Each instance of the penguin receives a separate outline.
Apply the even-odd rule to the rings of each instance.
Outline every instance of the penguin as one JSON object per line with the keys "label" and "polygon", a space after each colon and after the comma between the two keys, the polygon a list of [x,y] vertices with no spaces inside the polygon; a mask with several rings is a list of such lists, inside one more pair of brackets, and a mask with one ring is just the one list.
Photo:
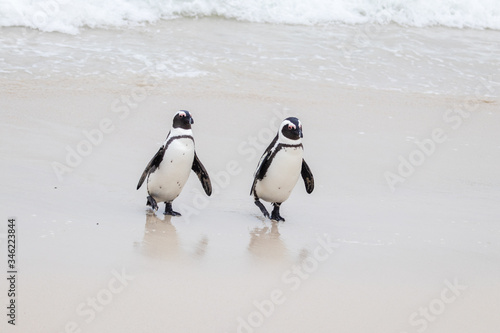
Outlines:
{"label": "penguin", "polygon": [[180,216],[181,214],[172,209],[172,201],[178,197],[189,177],[191,169],[196,173],[206,194],[210,196],[212,192],[211,182],[208,173],[196,154],[194,138],[193,137],[191,127],[194,121],[189,111],[181,110],[176,113],[173,119],[172,127],[167,136],[165,141],[158,151],[147,165],[141,176],[137,186],[137,191],[141,186],[147,177],[147,187],[148,195],[146,205],[151,206],[153,210],[158,210],[158,202],[165,202],[165,207],[164,215]]}
{"label": "penguin", "polygon": [[[302,131],[302,126],[300,120],[295,117],[290,117],[283,120],[276,136],[267,148],[261,158],[254,176],[254,180],[249,194],[254,196],[255,202],[265,217],[278,221],[286,221],[280,214],[280,205],[288,199],[300,176],[303,178],[306,190],[310,195],[314,189],[314,180],[313,175],[309,167],[303,158]],[[274,208],[270,217],[260,199],[272,203]]]}

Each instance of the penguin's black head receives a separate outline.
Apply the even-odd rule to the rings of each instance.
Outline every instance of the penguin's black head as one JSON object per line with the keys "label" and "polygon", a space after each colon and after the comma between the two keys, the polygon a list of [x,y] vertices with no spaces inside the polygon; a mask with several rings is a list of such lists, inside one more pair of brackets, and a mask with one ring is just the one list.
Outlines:
{"label": "penguin's black head", "polygon": [[302,128],[302,127],[301,123],[299,119],[295,117],[289,117],[284,120],[281,125],[281,133],[287,138],[291,140],[297,140],[303,137]]}
{"label": "penguin's black head", "polygon": [[191,124],[195,123],[194,122],[193,118],[191,116],[190,112],[185,110],[179,110],[174,117],[173,122],[173,128],[191,129]]}

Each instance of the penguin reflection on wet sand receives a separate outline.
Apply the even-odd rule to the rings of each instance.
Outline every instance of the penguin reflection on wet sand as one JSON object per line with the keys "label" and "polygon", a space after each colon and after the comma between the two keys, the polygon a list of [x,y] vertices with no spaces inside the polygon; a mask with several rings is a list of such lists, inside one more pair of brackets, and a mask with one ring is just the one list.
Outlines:
{"label": "penguin reflection on wet sand", "polygon": [[[283,121],[277,134],[262,156],[256,170],[250,194],[254,194],[255,203],[259,208],[265,217],[270,218],[276,221],[286,221],[280,214],[280,205],[288,199],[300,176],[303,178],[307,193],[311,193],[314,188],[314,179],[311,170],[303,158],[302,131],[302,126],[300,120],[294,117],[289,117]],[[267,210],[259,199],[272,203],[274,208],[270,216]]]}
{"label": "penguin reflection on wet sand", "polygon": [[257,227],[250,231],[250,242],[248,248],[249,252],[257,258],[262,259],[284,259],[287,254],[287,249],[283,241],[280,237],[278,222],[273,221],[270,228],[266,224],[262,227]]}
{"label": "penguin reflection on wet sand", "polygon": [[143,239],[140,248],[142,253],[152,258],[175,260],[186,260],[203,258],[206,252],[208,244],[208,238],[202,235],[198,241],[188,246],[182,246],[176,228],[171,221],[171,216],[166,215],[160,219],[152,212],[146,213],[146,220]]}
{"label": "penguin reflection on wet sand", "polygon": [[195,172],[202,184],[205,193],[210,196],[212,191],[211,182],[208,173],[199,159],[195,151],[195,145],[191,127],[194,121],[189,111],[182,110],[177,112],[173,119],[172,127],[163,144],[148,164],[140,178],[137,187],[139,189],[147,177],[147,187],[148,195],[146,204],[155,210],[158,210],[158,202],[165,202],[165,215],[179,216],[182,215],[172,209],[172,201],[178,197],[189,177],[191,169]]}
{"label": "penguin reflection on wet sand", "polygon": [[141,249],[144,253],[151,257],[162,258],[160,257],[171,258],[175,258],[180,257],[180,243],[176,228],[171,222],[171,217],[167,215],[161,219],[156,216],[153,212],[148,212],[146,215],[146,220]]}

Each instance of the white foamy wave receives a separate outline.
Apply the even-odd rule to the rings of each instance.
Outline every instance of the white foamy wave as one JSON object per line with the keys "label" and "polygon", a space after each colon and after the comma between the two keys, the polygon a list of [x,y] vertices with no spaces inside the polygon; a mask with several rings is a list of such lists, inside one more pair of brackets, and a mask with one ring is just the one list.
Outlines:
{"label": "white foamy wave", "polygon": [[497,0],[316,0],[198,0],[37,0],[0,0],[0,26],[24,26],[45,31],[57,31],[76,35],[81,27],[116,27],[149,23],[164,19],[173,19],[179,17],[195,17],[214,16],[252,22],[262,22],[280,24],[295,24],[310,25],[336,23],[356,24],[371,23],[395,23],[403,25],[420,27],[438,25],[457,28],[492,29],[500,30],[500,6]]}

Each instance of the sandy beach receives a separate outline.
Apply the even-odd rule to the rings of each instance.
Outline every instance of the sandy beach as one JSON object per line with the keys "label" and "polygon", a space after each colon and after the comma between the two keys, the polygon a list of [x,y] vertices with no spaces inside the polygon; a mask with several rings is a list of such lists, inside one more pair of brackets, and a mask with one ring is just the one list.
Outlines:
{"label": "sandy beach", "polygon": [[[10,27],[1,27],[4,70],[0,74],[0,169],[3,179],[1,192],[0,266],[7,275],[7,218],[14,217],[17,222],[17,265],[16,326],[9,324],[4,313],[0,331],[5,332],[381,332],[470,332],[495,333],[500,325],[500,205],[500,130],[499,36],[496,30],[464,30],[440,27],[420,29],[390,24],[370,30],[357,26],[305,26],[252,23],[216,18],[185,18],[128,29],[84,29],[76,36]],[[171,217],[146,209],[146,189],[134,189],[145,166],[166,137],[176,110],[190,110],[195,120],[193,127],[197,153],[211,176],[214,192],[208,199],[194,173],[173,206],[184,216]],[[282,120],[290,115],[300,117],[304,132],[304,157],[315,175],[316,189],[308,196],[301,179],[282,208],[284,224],[264,220],[249,193],[256,165]],[[0,283],[3,311],[7,313],[9,281],[3,278]],[[360,45],[351,38],[360,35],[370,37]]]}

